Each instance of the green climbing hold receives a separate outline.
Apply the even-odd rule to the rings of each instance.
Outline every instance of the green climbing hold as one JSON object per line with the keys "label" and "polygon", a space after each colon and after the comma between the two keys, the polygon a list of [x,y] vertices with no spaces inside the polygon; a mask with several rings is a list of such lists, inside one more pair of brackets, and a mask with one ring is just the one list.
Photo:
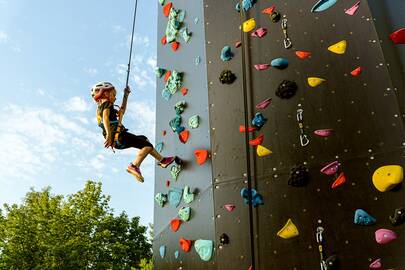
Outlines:
{"label": "green climbing hold", "polygon": [[155,200],[158,204],[160,207],[164,207],[164,206],[168,199],[167,200],[167,196],[166,194],[158,193],[155,196]]}
{"label": "green climbing hold", "polygon": [[199,239],[195,241],[194,247],[196,251],[199,255],[202,260],[205,261],[209,261],[211,258],[213,254],[213,252],[214,244],[212,240],[205,240]]}
{"label": "green climbing hold", "polygon": [[199,115],[194,115],[190,117],[188,121],[188,124],[190,128],[194,129],[198,128],[200,123],[200,119]]}
{"label": "green climbing hold", "polygon": [[185,17],[186,15],[186,11],[184,10],[179,10],[177,15],[177,19],[180,23],[184,22]]}
{"label": "green climbing hold", "polygon": [[177,181],[178,176],[181,170],[181,165],[175,164],[171,166],[170,170],[171,176],[173,180]]}
{"label": "green climbing hold", "polygon": [[155,72],[156,76],[159,78],[161,78],[166,72],[166,70],[162,68],[156,67]]}
{"label": "green climbing hold", "polygon": [[173,131],[173,132],[177,132],[178,131],[180,126],[181,126],[182,121],[182,117],[178,115],[176,115],[176,117],[171,120],[170,119],[169,125]]}
{"label": "green climbing hold", "polygon": [[163,6],[165,2],[165,0],[158,0],[161,6],[162,5]]}
{"label": "green climbing hold", "polygon": [[163,142],[159,142],[161,143],[156,144],[155,148],[157,152],[160,152],[158,153],[162,152],[163,147],[164,143]]}
{"label": "green climbing hold", "polygon": [[186,222],[190,220],[191,212],[191,208],[189,207],[182,207],[178,212],[178,216],[184,221]]}
{"label": "green climbing hold", "polygon": [[191,192],[190,193],[190,188],[189,186],[185,186],[184,189],[183,194],[183,198],[184,202],[188,204],[194,201],[195,194]]}
{"label": "green climbing hold", "polygon": [[182,73],[175,70],[173,70],[165,85],[165,87],[164,89],[168,91],[172,96],[174,94],[181,88],[182,84]]}
{"label": "green climbing hold", "polygon": [[169,15],[168,21],[165,33],[167,42],[169,43],[175,41],[177,35],[181,25],[181,21],[180,23],[177,18],[178,16],[178,11],[177,11],[173,8],[171,8]]}
{"label": "green climbing hold", "polygon": [[182,100],[183,101],[180,101],[175,104],[175,108],[174,108],[176,112],[177,115],[179,115],[183,113],[187,105],[186,101]]}
{"label": "green climbing hold", "polygon": [[188,43],[191,37],[191,32],[189,32],[187,27],[183,27],[185,28],[180,29],[180,34],[185,42]]}
{"label": "green climbing hold", "polygon": [[183,191],[182,189],[176,188],[170,188],[168,192],[168,201],[171,206],[178,207],[179,203],[180,204]]}

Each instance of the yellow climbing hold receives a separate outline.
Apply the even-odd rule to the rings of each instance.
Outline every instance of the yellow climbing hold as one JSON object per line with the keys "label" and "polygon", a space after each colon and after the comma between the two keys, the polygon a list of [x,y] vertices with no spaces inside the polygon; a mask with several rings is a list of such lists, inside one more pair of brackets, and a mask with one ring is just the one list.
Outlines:
{"label": "yellow climbing hold", "polygon": [[256,23],[254,18],[252,18],[248,20],[243,23],[243,32],[249,32],[253,30],[256,27]]}
{"label": "yellow climbing hold", "polygon": [[374,173],[372,177],[372,181],[377,190],[381,191],[382,192],[388,191],[390,190],[403,181],[403,170],[402,166],[398,165],[386,165],[388,166],[383,166],[377,169]]}
{"label": "yellow climbing hold", "polygon": [[326,81],[325,79],[317,77],[309,77],[308,79],[308,83],[311,87],[315,87],[321,84],[322,82]]}
{"label": "yellow climbing hold", "polygon": [[256,151],[258,156],[261,157],[266,156],[271,154],[272,152],[271,150],[261,145],[258,145]]}
{"label": "yellow climbing hold", "polygon": [[328,50],[334,53],[339,54],[344,54],[346,50],[347,44],[346,40],[343,40],[339,42],[328,47]]}
{"label": "yellow climbing hold", "polygon": [[296,226],[292,221],[293,220],[289,219],[282,229],[278,231],[277,235],[282,238],[285,239],[289,239],[298,236],[299,234],[298,228]]}

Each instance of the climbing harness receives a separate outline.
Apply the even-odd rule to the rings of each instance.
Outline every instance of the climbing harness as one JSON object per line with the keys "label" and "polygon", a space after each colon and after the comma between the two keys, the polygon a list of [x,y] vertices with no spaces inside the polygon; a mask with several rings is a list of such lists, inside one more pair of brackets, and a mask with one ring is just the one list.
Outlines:
{"label": "climbing harness", "polygon": [[324,261],[323,243],[323,236],[324,228],[320,226],[316,228],[316,240],[318,244],[318,248],[320,255],[320,266],[321,270],[327,270],[327,265],[325,259]]}
{"label": "climbing harness", "polygon": [[287,25],[287,18],[283,18],[281,21],[281,26],[284,36],[283,44],[285,49],[289,49],[292,45],[292,43],[289,37],[288,38]]}
{"label": "climbing harness", "polygon": [[307,136],[304,132],[303,117],[303,112],[304,112],[302,108],[298,108],[300,109],[297,109],[297,118],[298,124],[300,131],[300,135],[299,137],[301,146],[303,146],[303,147],[309,144],[309,140]]}

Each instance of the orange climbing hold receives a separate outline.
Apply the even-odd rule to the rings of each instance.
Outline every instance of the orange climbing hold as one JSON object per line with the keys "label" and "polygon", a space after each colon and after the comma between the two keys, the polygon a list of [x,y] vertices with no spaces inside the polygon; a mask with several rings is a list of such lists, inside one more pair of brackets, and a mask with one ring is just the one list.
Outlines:
{"label": "orange climbing hold", "polygon": [[167,82],[171,75],[171,71],[169,70],[168,70],[165,75],[164,80],[166,82]]}
{"label": "orange climbing hold", "polygon": [[333,189],[334,189],[342,185],[346,182],[346,177],[344,173],[345,172],[341,172],[337,178],[333,183],[331,187]]}
{"label": "orange climbing hold", "polygon": [[166,36],[163,36],[161,39],[161,43],[162,45],[166,45],[167,44],[167,40]]}
{"label": "orange climbing hold", "polygon": [[296,51],[295,53],[297,56],[298,57],[301,59],[306,59],[310,57],[311,56],[311,52],[303,51]]}
{"label": "orange climbing hold", "polygon": [[354,76],[359,76],[361,73],[362,72],[362,68],[361,67],[357,67],[357,68],[352,71],[351,70],[351,75]]}
{"label": "orange climbing hold", "polygon": [[[240,125],[239,128],[239,132],[243,133],[246,132],[246,127],[244,125]],[[254,127],[248,127],[247,132],[252,132],[256,130],[256,128]]]}
{"label": "orange climbing hold", "polygon": [[180,46],[180,43],[175,41],[171,43],[171,46],[173,51],[177,51]]}
{"label": "orange climbing hold", "polygon": [[257,146],[262,144],[264,139],[264,135],[261,135],[256,138],[249,141],[249,144],[253,146]]}
{"label": "orange climbing hold", "polygon": [[191,240],[188,240],[184,238],[180,238],[179,243],[183,251],[187,253],[188,252],[190,251],[191,247]]}
{"label": "orange climbing hold", "polygon": [[266,8],[262,10],[262,13],[265,14],[269,14],[269,15],[273,13],[275,9],[275,6],[271,6],[271,7]]}
{"label": "orange climbing hold", "polygon": [[182,142],[184,144],[188,141],[189,137],[190,134],[188,130],[183,130],[185,131],[180,132],[179,137],[180,142]]}
{"label": "orange climbing hold", "polygon": [[184,87],[182,88],[180,89],[182,90],[180,90],[183,96],[187,95],[188,91],[188,89]]}
{"label": "orange climbing hold", "polygon": [[177,232],[179,230],[180,226],[182,223],[183,222],[179,219],[172,219],[170,223],[172,231],[175,232]]}
{"label": "orange climbing hold", "polygon": [[199,165],[203,165],[206,161],[208,157],[208,151],[206,150],[201,149],[199,150],[195,150],[194,152],[197,164]]}
{"label": "orange climbing hold", "polygon": [[170,13],[170,11],[172,7],[172,3],[170,2],[163,7],[163,12],[164,16],[168,17]]}
{"label": "orange climbing hold", "polygon": [[163,130],[162,133],[163,137],[164,136],[167,134],[166,130]]}

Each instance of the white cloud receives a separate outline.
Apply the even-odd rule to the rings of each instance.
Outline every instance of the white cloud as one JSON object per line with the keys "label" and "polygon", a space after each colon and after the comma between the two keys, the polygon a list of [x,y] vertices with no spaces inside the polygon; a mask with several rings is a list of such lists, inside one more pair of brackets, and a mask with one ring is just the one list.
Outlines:
{"label": "white cloud", "polygon": [[149,57],[147,60],[147,64],[149,65],[152,70],[154,70],[156,68],[157,64],[157,62],[156,57]]}
{"label": "white cloud", "polygon": [[126,28],[122,27],[124,26],[118,25],[114,25],[112,28],[113,32],[116,33],[121,33],[126,31]]}
{"label": "white cloud", "polygon": [[136,123],[133,133],[137,134],[141,134],[147,136],[151,140],[153,140],[155,135],[155,108],[152,102],[138,101],[128,103],[127,115],[131,118],[131,123]]}
{"label": "white cloud", "polygon": [[84,72],[92,76],[94,76],[98,74],[98,70],[95,68],[84,68],[84,70],[83,68]]}
{"label": "white cloud", "polygon": [[0,30],[0,43],[7,43],[9,39],[8,34],[5,32]]}
{"label": "white cloud", "polygon": [[83,98],[76,96],[71,98],[63,104],[64,109],[67,111],[78,112],[82,112],[89,111],[90,109],[90,104],[87,103]]}
{"label": "white cloud", "polygon": [[43,89],[39,88],[38,90],[37,88],[37,93],[41,96],[45,96],[46,93],[45,92]]}

